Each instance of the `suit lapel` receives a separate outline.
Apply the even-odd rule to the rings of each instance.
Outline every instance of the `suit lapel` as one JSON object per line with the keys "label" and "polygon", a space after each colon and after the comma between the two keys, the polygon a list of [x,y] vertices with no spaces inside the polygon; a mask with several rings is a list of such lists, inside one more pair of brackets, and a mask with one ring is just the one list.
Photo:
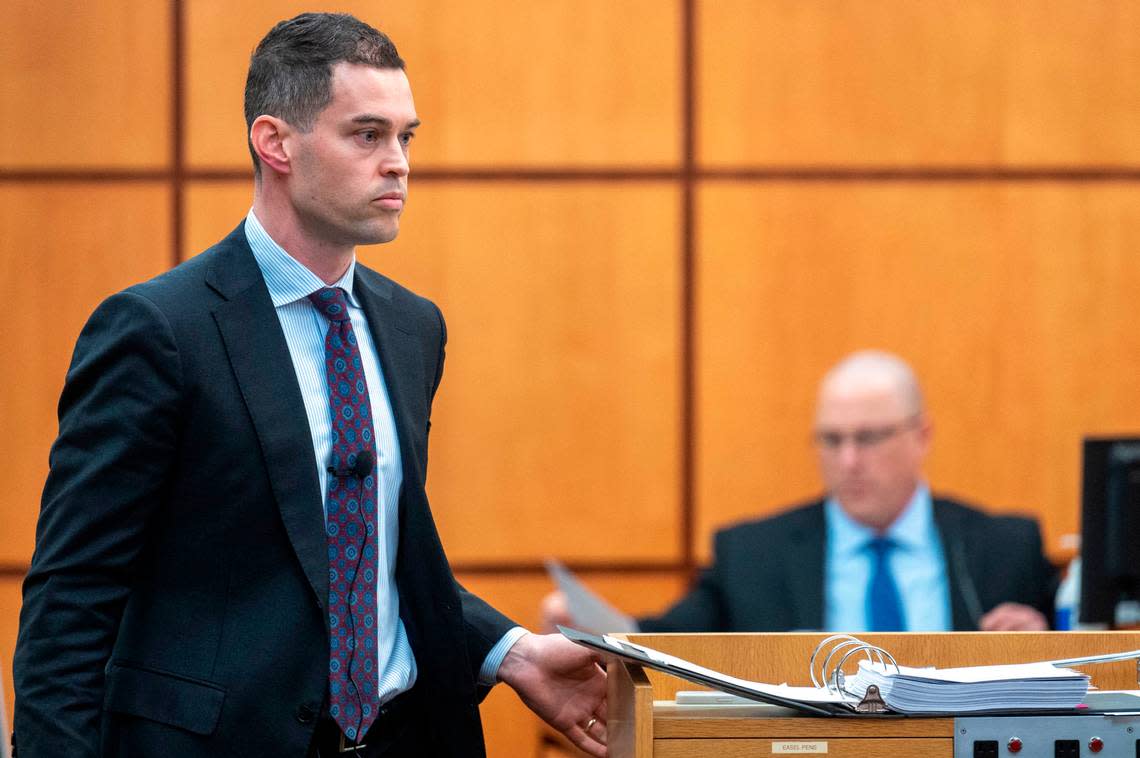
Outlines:
{"label": "suit lapel", "polygon": [[[423,391],[423,362],[415,332],[402,311],[394,305],[392,284],[358,266],[354,291],[364,310],[377,351],[395,421],[400,450],[405,488],[415,482],[417,487],[426,478],[422,463],[413,443],[413,425],[415,421],[414,393]],[[426,406],[423,410],[426,425]]]}
{"label": "suit lapel", "polygon": [[786,568],[786,582],[789,588],[789,598],[793,611],[792,616],[793,628],[819,630],[824,626],[823,599],[825,547],[825,527],[822,504],[818,504],[806,513],[805,521],[792,531],[786,549],[791,552],[783,563]]}
{"label": "suit lapel", "polygon": [[258,438],[269,479],[288,537],[321,607],[328,595],[328,569],[322,503],[308,421],[299,388],[292,372],[281,368],[292,366],[292,359],[264,281],[244,237],[244,224],[220,244],[219,256],[206,281],[227,300],[213,314]]}
{"label": "suit lapel", "polygon": [[933,506],[935,520],[941,540],[950,593],[952,629],[957,630],[977,630],[982,612],[977,587],[973,579],[977,572],[977,567],[970,565],[965,545],[965,533],[957,513],[941,506],[936,500]]}
{"label": "suit lapel", "polygon": [[[416,438],[424,445],[428,412],[422,343],[405,310],[398,305],[392,282],[358,266],[354,289],[367,318],[379,358],[396,426],[401,456],[403,479],[399,500],[399,530],[396,577],[400,600],[400,613],[413,648],[419,657],[420,675],[424,680],[446,678],[450,687],[462,687],[462,682],[452,681],[465,670],[462,653],[465,648],[457,619],[458,603],[450,603],[456,591],[431,515],[424,497],[425,464],[417,451]],[[422,434],[415,434],[418,425]]]}

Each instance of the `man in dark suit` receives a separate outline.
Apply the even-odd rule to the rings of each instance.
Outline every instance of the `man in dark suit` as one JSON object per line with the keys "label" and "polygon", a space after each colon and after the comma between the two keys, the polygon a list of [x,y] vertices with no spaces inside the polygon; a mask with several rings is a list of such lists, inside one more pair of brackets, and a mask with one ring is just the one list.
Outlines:
{"label": "man in dark suit", "polygon": [[[917,381],[908,365],[896,356],[869,351],[849,356],[829,373],[821,385],[814,433],[822,476],[829,492],[828,498],[771,517],[736,525],[717,533],[714,545],[715,560],[699,577],[692,590],[662,615],[637,620],[641,631],[786,631],[800,629],[847,631],[928,630],[1039,630],[1048,628],[1055,579],[1053,569],[1044,557],[1038,525],[1030,519],[988,515],[972,507],[930,495],[921,474],[932,433]],[[554,592],[542,603],[545,624],[570,622],[563,596]]]}
{"label": "man in dark suit", "polygon": [[[662,615],[638,620],[641,631],[778,631],[827,629],[857,631],[870,628],[870,624],[841,625],[827,621],[825,578],[828,574],[826,501],[817,501],[766,519],[751,521],[721,530],[714,538],[716,561],[700,575],[694,589]],[[949,499],[933,498],[933,514],[943,556],[940,567],[946,574],[950,624],[932,623],[932,615],[917,609],[904,615],[908,623],[901,630],[1044,629],[1051,604],[1052,569],[1041,554],[1041,540],[1036,523],[1026,518],[994,516]]]}
{"label": "man in dark suit", "polygon": [[507,681],[530,707],[592,755],[605,755],[605,676],[590,653],[560,637],[529,634],[458,585],[451,575],[424,490],[431,403],[442,374],[446,332],[437,306],[356,263],[355,246],[393,240],[406,198],[409,144],[419,123],[402,61],[388,38],[349,15],[306,14],[275,26],[253,53],[246,90],[246,114],[256,175],[253,209],[229,237],[186,264],[107,299],[93,314],[78,341],[60,404],[60,433],[52,451],[32,565],[26,581],[16,656],[15,741],[21,758],[393,755],[470,756],[484,753],[477,703],[495,681]]}

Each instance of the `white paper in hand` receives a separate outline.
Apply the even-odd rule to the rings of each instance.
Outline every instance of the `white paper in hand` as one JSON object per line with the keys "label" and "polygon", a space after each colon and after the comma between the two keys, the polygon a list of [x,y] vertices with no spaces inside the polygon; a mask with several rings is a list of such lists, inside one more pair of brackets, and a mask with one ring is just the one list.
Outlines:
{"label": "white paper in hand", "polygon": [[633,618],[619,611],[587,587],[565,566],[555,559],[550,558],[545,561],[547,571],[566,599],[568,611],[575,625],[580,628],[600,633],[630,633],[639,631]]}

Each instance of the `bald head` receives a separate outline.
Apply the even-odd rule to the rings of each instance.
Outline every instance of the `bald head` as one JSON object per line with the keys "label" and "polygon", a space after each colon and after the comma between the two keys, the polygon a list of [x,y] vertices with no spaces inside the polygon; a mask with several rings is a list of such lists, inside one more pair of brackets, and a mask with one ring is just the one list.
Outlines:
{"label": "bald head", "polygon": [[913,416],[923,413],[923,403],[921,391],[913,371],[907,363],[897,356],[885,352],[868,350],[855,353],[845,358],[827,373],[821,383],[820,390],[821,405],[825,395],[857,394],[876,391],[893,396],[897,401],[900,411]]}
{"label": "bald head", "polygon": [[829,492],[852,518],[878,531],[886,530],[909,502],[922,478],[922,468],[929,446],[931,428],[924,411],[921,391],[912,370],[901,358],[884,352],[864,351],[850,355],[829,371],[821,383],[817,408],[815,436],[822,475]]}

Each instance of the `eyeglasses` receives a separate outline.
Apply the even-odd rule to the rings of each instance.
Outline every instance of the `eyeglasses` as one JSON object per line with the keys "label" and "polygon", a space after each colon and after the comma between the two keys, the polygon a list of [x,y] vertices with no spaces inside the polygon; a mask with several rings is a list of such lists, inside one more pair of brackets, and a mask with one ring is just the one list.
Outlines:
{"label": "eyeglasses", "polygon": [[848,440],[857,450],[867,450],[877,447],[909,427],[917,423],[917,417],[912,417],[896,424],[873,427],[860,428],[848,433],[830,430],[817,430],[813,435],[815,443],[823,450],[829,452],[839,451]]}

